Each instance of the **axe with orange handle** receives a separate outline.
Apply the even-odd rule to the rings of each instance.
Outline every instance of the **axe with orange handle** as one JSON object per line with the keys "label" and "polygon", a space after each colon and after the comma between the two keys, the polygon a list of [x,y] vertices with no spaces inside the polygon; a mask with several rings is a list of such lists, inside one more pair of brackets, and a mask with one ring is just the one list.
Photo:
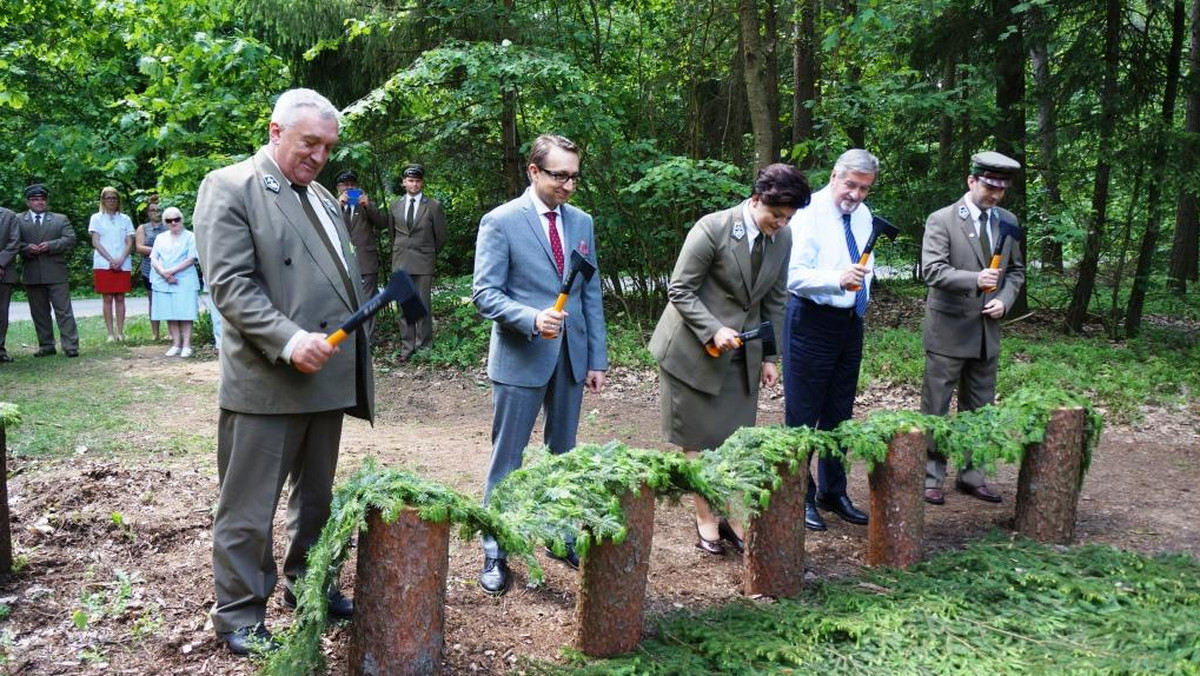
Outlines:
{"label": "axe with orange handle", "polygon": [[[996,244],[993,250],[993,255],[989,267],[991,269],[998,269],[1001,263],[1003,247],[1007,238],[1012,238],[1019,241],[1022,238],[1023,234],[1019,226],[1015,223],[1005,218],[1002,213],[999,225],[999,236]],[[996,291],[998,287],[993,286],[983,289],[987,293],[991,293]]]}
{"label": "axe with orange handle", "polygon": [[412,323],[427,315],[428,311],[418,295],[411,278],[407,272],[401,269],[393,273],[387,285],[383,290],[367,301],[334,332],[325,338],[328,344],[335,347],[388,303],[397,301],[406,321]]}
{"label": "axe with orange handle", "polygon": [[[596,266],[576,248],[571,254],[569,270],[566,279],[561,288],[554,306],[556,312],[562,312],[568,299],[570,289],[579,273],[583,275],[585,283],[590,280],[596,271]],[[541,337],[549,339],[555,337],[559,334],[550,334],[543,332]]]}
{"label": "axe with orange handle", "polygon": [[[775,354],[776,345],[772,322],[768,321],[764,321],[759,327],[738,334],[737,339],[739,348],[748,340],[762,339],[763,343],[764,354]],[[715,358],[721,356],[722,351],[718,348],[711,341],[705,344],[705,349],[709,355]]]}
{"label": "axe with orange handle", "polygon": [[[859,265],[865,266],[869,259],[879,235],[885,235],[889,240],[893,240],[900,232],[899,228],[895,226],[885,219],[877,215],[873,217],[871,234],[868,239],[866,245],[863,249],[858,262]],[[857,292],[862,286],[855,284],[846,286],[846,290]]]}

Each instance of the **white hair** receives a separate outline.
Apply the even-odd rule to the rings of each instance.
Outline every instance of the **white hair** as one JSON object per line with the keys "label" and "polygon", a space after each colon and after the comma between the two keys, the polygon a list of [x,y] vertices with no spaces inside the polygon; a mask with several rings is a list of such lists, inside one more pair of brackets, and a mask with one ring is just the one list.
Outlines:
{"label": "white hair", "polygon": [[323,119],[340,121],[339,112],[327,98],[312,89],[299,88],[286,91],[281,94],[274,107],[270,120],[285,129],[295,123],[305,109],[309,109]]}
{"label": "white hair", "polygon": [[183,215],[181,210],[176,207],[172,206],[173,207],[168,207],[163,211],[162,216],[164,221],[168,219],[176,218],[180,218],[182,221]]}
{"label": "white hair", "polygon": [[858,173],[879,174],[879,159],[867,150],[855,148],[847,151],[838,158],[834,167],[834,173],[839,176],[844,175],[847,171]]}

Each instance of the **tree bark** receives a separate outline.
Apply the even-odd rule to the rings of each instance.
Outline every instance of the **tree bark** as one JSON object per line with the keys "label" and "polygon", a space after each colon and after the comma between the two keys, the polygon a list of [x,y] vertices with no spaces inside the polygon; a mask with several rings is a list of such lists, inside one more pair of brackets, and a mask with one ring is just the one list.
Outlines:
{"label": "tree bark", "polygon": [[[997,31],[995,64],[996,90],[996,104],[1001,116],[995,132],[998,151],[1012,157],[1024,167],[1026,163],[1025,90],[1025,61],[1023,13],[1016,14],[1012,12],[1018,0],[993,0],[993,20]],[[1019,215],[1026,213],[1026,171],[1019,171],[1014,177],[1005,197],[1005,206]],[[1006,309],[1009,316],[1015,317],[1024,314],[1028,310],[1027,285],[1021,285],[1011,308]],[[1024,260],[1028,260],[1025,237],[1018,242]]]}
{"label": "tree bark", "polygon": [[[755,156],[753,162],[753,173],[776,161],[779,156],[777,130],[777,120],[772,117],[771,91],[777,88],[777,83],[769,80],[769,70],[766,63],[770,55],[761,34],[757,3],[752,0],[739,0],[738,9],[747,91],[747,98],[754,138]],[[768,41],[775,39],[769,35]]]}
{"label": "tree bark", "polygon": [[351,625],[348,652],[348,669],[352,676],[438,675],[441,671],[444,636],[445,596],[448,565],[449,523],[428,523],[420,519],[415,509],[404,509],[394,524],[385,524],[378,510],[372,510],[367,517],[368,528],[359,541],[354,620]]}
{"label": "tree bark", "polygon": [[[939,128],[939,138],[938,171],[943,181],[952,181],[956,183],[962,179],[963,172],[956,162],[954,155],[954,134],[956,119],[948,105],[946,111],[942,113]],[[947,51],[943,56],[942,90],[949,91],[954,89],[957,83],[957,72],[958,68],[957,55]]]}
{"label": "tree bark", "polygon": [[867,565],[906,568],[920,561],[922,554],[924,511],[923,491],[925,475],[927,448],[924,434],[919,431],[910,431],[897,435],[889,445],[886,460],[871,471],[868,478],[870,487]]}
{"label": "tree bark", "polygon": [[[1171,291],[1181,296],[1186,293],[1187,282],[1197,280],[1198,250],[1200,246],[1200,219],[1197,201],[1198,189],[1193,183],[1184,182],[1177,196],[1176,223],[1168,274],[1168,286]],[[1189,161],[1200,153],[1200,148],[1194,139],[1200,132],[1200,0],[1192,0],[1190,12],[1191,31],[1189,53],[1189,85],[1184,125],[1185,139],[1181,144],[1180,157]]]}
{"label": "tree bark", "polygon": [[800,593],[804,581],[805,532],[803,516],[808,477],[807,471],[802,467],[793,473],[784,465],[778,469],[783,477],[781,485],[772,494],[767,509],[751,519],[746,529],[743,577],[743,593],[748,596],[793,597]]}
{"label": "tree bark", "polygon": [[12,571],[12,549],[10,523],[10,511],[8,499],[7,478],[7,463],[6,430],[4,424],[0,422],[0,575],[9,575]]}
{"label": "tree bark", "polygon": [[1055,410],[1052,414],[1042,443],[1028,448],[1021,464],[1016,502],[1016,529],[1021,535],[1041,542],[1067,544],[1072,541],[1079,493],[1082,481],[1082,459],[1085,415],[1082,408]]}
{"label": "tree bark", "polygon": [[[1063,206],[1059,181],[1058,166],[1057,121],[1053,77],[1050,70],[1047,41],[1053,30],[1046,21],[1043,8],[1034,4],[1029,11],[1030,21],[1030,57],[1033,67],[1035,93],[1038,104],[1038,134],[1042,184],[1046,192],[1042,222],[1048,220],[1048,215],[1062,211]],[[1063,268],[1063,254],[1062,243],[1050,232],[1043,236],[1040,256],[1043,270],[1061,272]]]}
{"label": "tree bark", "polygon": [[[794,89],[792,119],[793,119],[792,142],[794,147],[814,137],[814,122],[813,113],[816,103],[817,58],[815,34],[815,24],[816,0],[799,0],[797,9],[798,20],[795,24],[795,32],[793,61],[795,85]],[[799,166],[804,169],[811,169],[815,163],[815,158],[812,153],[806,153],[799,161]]]}
{"label": "tree bark", "polygon": [[639,643],[642,631],[645,596],[653,532],[654,496],[649,487],[643,486],[638,493],[627,493],[621,501],[626,520],[627,532],[625,540],[619,544],[610,542],[595,544],[581,560],[580,589],[576,606],[577,625],[576,648],[589,657],[605,657],[632,652]]}
{"label": "tree bark", "polygon": [[1159,159],[1153,162],[1147,207],[1147,219],[1125,317],[1125,332],[1127,337],[1135,337],[1140,333],[1145,297],[1148,289],[1150,273],[1161,229],[1162,213],[1162,188],[1165,178],[1167,162],[1163,161],[1168,150],[1168,134],[1174,123],[1181,63],[1183,36],[1185,28],[1185,8],[1183,0],[1174,0],[1173,7],[1171,45],[1167,59],[1166,80],[1159,127],[1155,131],[1154,147],[1150,156]]}
{"label": "tree bark", "polygon": [[[1099,152],[1097,160],[1089,226],[1077,280],[1066,315],[1066,329],[1073,333],[1081,332],[1085,323],[1096,279],[1107,216],[1111,169],[1111,153]],[[1101,111],[1097,147],[1104,149],[1111,147],[1116,125],[1117,112],[1120,22],[1122,9],[1121,0],[1106,0],[1104,72],[1100,96]]]}

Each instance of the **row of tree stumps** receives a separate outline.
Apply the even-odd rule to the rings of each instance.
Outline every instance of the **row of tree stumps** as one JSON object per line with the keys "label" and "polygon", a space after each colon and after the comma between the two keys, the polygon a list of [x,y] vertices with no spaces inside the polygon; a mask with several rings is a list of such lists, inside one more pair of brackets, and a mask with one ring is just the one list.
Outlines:
{"label": "row of tree stumps", "polygon": [[[449,534],[448,525],[422,522],[410,509],[393,524],[384,524],[377,513],[371,516],[359,548],[356,591],[356,617],[352,625],[349,649],[350,674],[363,676],[437,674],[441,668]],[[574,646],[588,656],[602,657],[631,652],[640,641],[653,528],[654,496],[647,487],[623,497],[628,533],[624,542],[595,545],[582,561],[576,608],[577,626]],[[1026,452],[1019,474],[1015,524],[1017,533],[1042,542],[1069,543],[1072,539],[1082,467],[1085,416],[1083,409],[1063,409],[1053,412],[1043,443]],[[869,473],[870,495],[867,564],[905,568],[921,560],[924,516],[925,437],[914,430],[897,435],[890,444],[887,460]],[[807,476],[787,475],[766,508],[747,525],[742,592],[749,596],[788,597],[799,594],[804,578],[804,544],[803,507]]]}

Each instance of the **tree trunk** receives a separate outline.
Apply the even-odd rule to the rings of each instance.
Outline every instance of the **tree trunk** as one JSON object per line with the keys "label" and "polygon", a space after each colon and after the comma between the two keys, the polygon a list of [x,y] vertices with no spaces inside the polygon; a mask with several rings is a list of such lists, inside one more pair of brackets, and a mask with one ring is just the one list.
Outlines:
{"label": "tree trunk", "polygon": [[803,520],[805,495],[807,489],[808,473],[803,466],[793,473],[784,465],[778,469],[783,477],[781,485],[771,495],[767,509],[751,519],[746,530],[743,578],[743,593],[748,596],[793,597],[800,593],[804,577],[805,531]]}
{"label": "tree trunk", "polygon": [[1042,443],[1027,448],[1019,473],[1015,517],[1016,530],[1023,536],[1045,543],[1068,544],[1072,541],[1079,493],[1082,481],[1082,459],[1085,415],[1082,408],[1053,410]]}
{"label": "tree trunk", "polygon": [[619,544],[607,542],[594,545],[581,560],[580,589],[576,606],[577,625],[576,648],[589,657],[605,657],[632,652],[640,641],[643,622],[643,611],[653,532],[654,496],[649,487],[643,486],[638,493],[627,493],[621,500],[627,526],[626,539]]}
{"label": "tree trunk", "polygon": [[[1038,134],[1042,184],[1046,192],[1040,221],[1045,222],[1050,214],[1061,213],[1063,208],[1059,182],[1056,108],[1054,93],[1054,83],[1050,69],[1047,42],[1053,30],[1045,20],[1044,9],[1034,4],[1029,11],[1030,23],[1030,57],[1033,67],[1035,92],[1038,104]],[[1041,261],[1043,270],[1061,273],[1063,268],[1063,251],[1062,244],[1053,233],[1046,233],[1042,238]]]}
{"label": "tree trunk", "polygon": [[10,511],[8,499],[7,478],[7,461],[6,432],[5,425],[0,421],[0,576],[7,575],[12,572],[12,549],[10,523]]}
{"label": "tree trunk", "polygon": [[866,560],[868,565],[906,568],[921,560],[924,516],[924,503],[923,494],[927,449],[925,437],[919,430],[897,434],[890,444],[885,461],[875,466],[868,478],[870,486],[868,540]]}
{"label": "tree trunk", "polygon": [[[995,132],[998,151],[1012,157],[1024,167],[1026,163],[1025,90],[1025,61],[1023,13],[1014,14],[1012,10],[1017,4],[1017,0],[993,0],[993,20],[998,31],[995,61],[996,74],[996,105],[1002,115]],[[1006,191],[1005,206],[1018,214],[1026,214],[1026,171],[1020,171],[1013,177],[1012,186]],[[1027,285],[1022,284],[1012,307],[1007,309],[1008,315],[1014,317],[1024,314],[1028,310]],[[1018,242],[1024,260],[1028,260],[1025,237]]]}
{"label": "tree trunk", "polygon": [[[793,121],[792,142],[794,147],[814,137],[814,121],[813,114],[816,103],[817,58],[815,34],[815,24],[816,0],[800,0],[797,8],[798,20],[795,24],[794,55],[793,61],[795,82],[792,117]],[[806,153],[799,161],[799,167],[806,169],[812,168],[816,159],[812,153]]]}
{"label": "tree trunk", "polygon": [[[527,179],[519,152],[520,143],[517,125],[517,102],[518,92],[514,86],[510,88],[502,79],[501,84],[501,132],[503,148],[502,161],[502,174],[504,178],[506,195],[511,199],[517,197],[525,190]],[[512,39],[515,32],[512,27],[511,19],[515,6],[515,0],[505,0],[505,12],[498,28],[501,39]]]}
{"label": "tree trunk", "polygon": [[[1169,266],[1168,283],[1170,290],[1181,296],[1186,293],[1187,282],[1197,280],[1198,245],[1200,238],[1200,220],[1197,202],[1198,189],[1192,182],[1183,182],[1177,197],[1176,224]],[[1184,126],[1185,139],[1181,144],[1180,161],[1190,162],[1200,151],[1195,139],[1200,132],[1200,0],[1193,0],[1190,12],[1191,31],[1189,53],[1189,84]]]}
{"label": "tree trunk", "polygon": [[1162,187],[1164,183],[1167,163],[1164,159],[1168,150],[1168,134],[1174,122],[1182,53],[1183,35],[1185,28],[1185,8],[1183,0],[1174,0],[1173,8],[1171,44],[1167,64],[1165,89],[1161,111],[1160,125],[1156,131],[1151,157],[1160,158],[1152,164],[1152,174],[1147,205],[1147,219],[1125,317],[1125,332],[1127,337],[1136,337],[1140,332],[1143,310],[1154,254],[1157,248],[1162,218]]}
{"label": "tree trunk", "polygon": [[[947,111],[941,114],[939,134],[938,172],[944,181],[956,184],[962,180],[963,171],[956,163],[954,155],[955,124],[956,120],[948,105]],[[957,72],[958,68],[957,55],[947,51],[943,56],[943,66],[942,87],[943,91],[950,91],[954,89],[957,83]]]}
{"label": "tree trunk", "polygon": [[348,651],[348,671],[353,676],[438,675],[441,671],[444,636],[445,596],[448,565],[449,523],[425,523],[412,508],[402,511],[394,524],[384,523],[379,511],[374,509],[367,515],[368,530],[360,537],[354,601],[355,616],[350,628]]}
{"label": "tree trunk", "polygon": [[[769,80],[769,71],[766,62],[770,55],[767,51],[761,34],[757,3],[752,0],[739,0],[738,9],[747,91],[747,98],[754,138],[755,156],[753,162],[753,173],[778,160],[777,120],[772,117],[771,91],[777,88],[777,83]],[[774,41],[773,36],[769,36],[768,41]]]}
{"label": "tree trunk", "polygon": [[[1066,327],[1069,332],[1076,333],[1081,332],[1086,320],[1089,306],[1095,284],[1107,215],[1109,187],[1111,171],[1110,153],[1099,152],[1097,161],[1089,227],[1084,246],[1083,258],[1080,264],[1078,278],[1066,315]],[[1117,113],[1120,22],[1122,9],[1120,0],[1106,0],[1104,72],[1100,95],[1101,113],[1097,146],[1102,149],[1111,147],[1115,130]]]}

